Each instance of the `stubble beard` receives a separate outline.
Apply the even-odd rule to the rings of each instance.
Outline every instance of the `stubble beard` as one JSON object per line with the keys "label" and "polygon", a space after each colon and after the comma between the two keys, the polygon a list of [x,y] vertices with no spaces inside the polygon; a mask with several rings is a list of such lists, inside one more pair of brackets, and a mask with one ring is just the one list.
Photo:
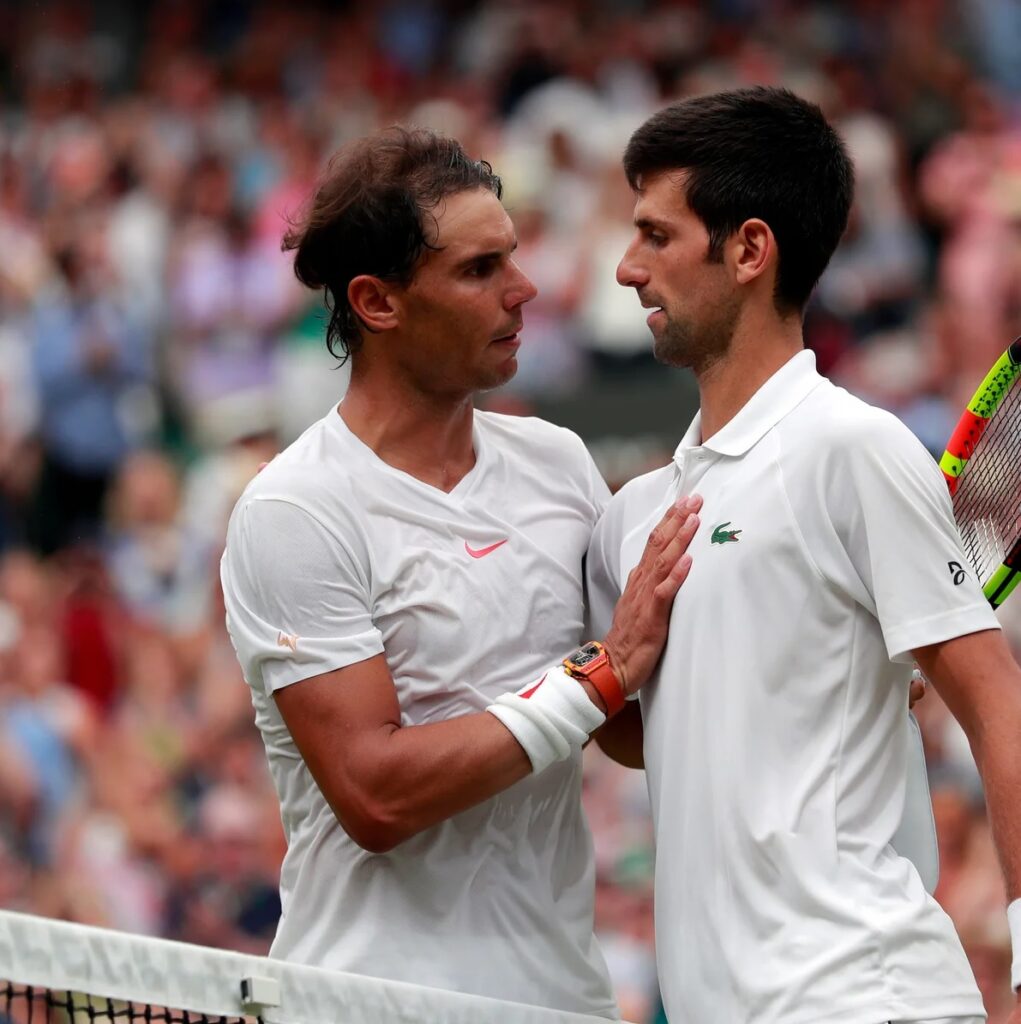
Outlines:
{"label": "stubble beard", "polygon": [[672,367],[691,369],[696,375],[700,375],[728,354],[730,349],[740,310],[739,304],[735,299],[726,303],[709,322],[697,323],[689,318],[683,319],[671,316],[665,309],[666,322],[660,334],[654,338],[653,354],[657,361]]}

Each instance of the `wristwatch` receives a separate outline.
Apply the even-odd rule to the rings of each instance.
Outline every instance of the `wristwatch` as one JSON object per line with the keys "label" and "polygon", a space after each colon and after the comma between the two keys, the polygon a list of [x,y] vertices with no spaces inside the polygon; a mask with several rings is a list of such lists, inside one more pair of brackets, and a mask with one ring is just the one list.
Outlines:
{"label": "wristwatch", "polygon": [[611,666],[609,658],[603,645],[596,641],[590,641],[577,649],[563,660],[564,669],[573,678],[589,681],[601,696],[606,706],[608,718],[623,709],[626,703],[626,695],[619,679]]}

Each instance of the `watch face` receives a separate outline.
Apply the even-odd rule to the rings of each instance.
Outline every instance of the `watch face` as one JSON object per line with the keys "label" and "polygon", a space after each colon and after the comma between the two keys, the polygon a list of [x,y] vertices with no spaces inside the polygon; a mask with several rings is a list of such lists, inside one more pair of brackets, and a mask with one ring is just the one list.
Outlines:
{"label": "watch face", "polygon": [[602,653],[599,647],[594,643],[589,643],[577,650],[569,659],[573,664],[579,667],[583,667],[600,657]]}

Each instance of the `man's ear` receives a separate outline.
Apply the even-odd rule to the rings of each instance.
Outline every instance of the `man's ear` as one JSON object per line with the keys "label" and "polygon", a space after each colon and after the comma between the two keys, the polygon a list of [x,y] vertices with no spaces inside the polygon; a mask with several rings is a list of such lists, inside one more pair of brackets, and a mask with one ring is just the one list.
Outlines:
{"label": "man's ear", "polygon": [[397,326],[398,320],[397,307],[394,301],[392,284],[370,275],[359,275],[351,280],[347,289],[348,302],[354,314],[370,332],[374,333],[392,329]]}
{"label": "man's ear", "polygon": [[727,256],[732,265],[736,281],[740,284],[750,283],[776,265],[778,252],[775,237],[768,224],[757,218],[751,218],[743,223],[727,243]]}

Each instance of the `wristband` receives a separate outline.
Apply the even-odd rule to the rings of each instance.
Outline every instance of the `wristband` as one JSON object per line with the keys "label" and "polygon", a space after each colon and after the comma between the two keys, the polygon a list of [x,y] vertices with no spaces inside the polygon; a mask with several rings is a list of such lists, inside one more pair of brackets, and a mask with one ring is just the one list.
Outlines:
{"label": "wristband", "polygon": [[1011,974],[1011,986],[1016,991],[1021,990],[1021,898],[1015,900],[1008,906],[1007,910],[1013,955]]}
{"label": "wristband", "polygon": [[606,716],[592,701],[579,682],[568,675],[560,666],[548,670],[539,682],[531,684],[518,693],[502,694],[486,710],[500,720],[524,749],[532,765],[533,773],[539,773],[556,761],[565,760],[582,747],[591,732],[605,722]]}

